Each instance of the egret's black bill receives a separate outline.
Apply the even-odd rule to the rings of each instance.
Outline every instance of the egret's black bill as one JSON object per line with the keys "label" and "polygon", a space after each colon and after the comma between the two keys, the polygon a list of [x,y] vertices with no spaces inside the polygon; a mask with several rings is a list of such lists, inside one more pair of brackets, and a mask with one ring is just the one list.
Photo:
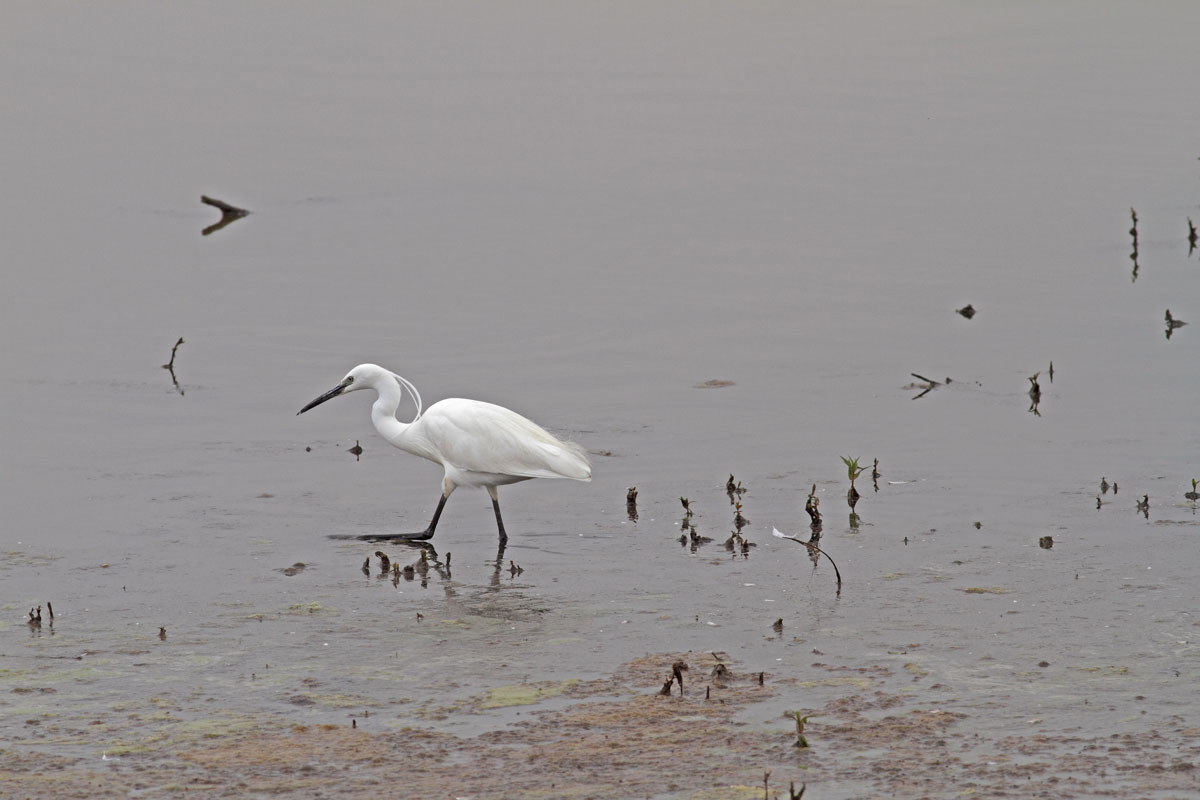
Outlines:
{"label": "egret's black bill", "polygon": [[347,385],[343,383],[337,386],[313,400],[301,409],[297,414],[301,414],[343,393]]}

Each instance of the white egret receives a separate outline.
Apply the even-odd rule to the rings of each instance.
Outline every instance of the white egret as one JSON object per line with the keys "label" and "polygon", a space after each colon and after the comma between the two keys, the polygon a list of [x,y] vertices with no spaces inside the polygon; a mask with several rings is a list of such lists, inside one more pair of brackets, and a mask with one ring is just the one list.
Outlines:
{"label": "white egret", "polygon": [[[337,396],[358,390],[373,389],[379,394],[371,409],[372,422],[379,434],[397,448],[443,465],[444,471],[440,501],[426,530],[414,533],[393,534],[380,538],[422,541],[432,538],[448,497],[458,486],[486,488],[491,498],[502,546],[507,538],[497,498],[497,487],[534,478],[564,478],[591,481],[591,465],[581,446],[562,441],[528,419],[504,407],[475,400],[453,398],[439,401],[423,412],[421,397],[411,381],[374,364],[361,364],[349,372],[338,385],[301,408],[299,415]],[[411,423],[400,422],[395,415],[407,389],[417,409]]]}

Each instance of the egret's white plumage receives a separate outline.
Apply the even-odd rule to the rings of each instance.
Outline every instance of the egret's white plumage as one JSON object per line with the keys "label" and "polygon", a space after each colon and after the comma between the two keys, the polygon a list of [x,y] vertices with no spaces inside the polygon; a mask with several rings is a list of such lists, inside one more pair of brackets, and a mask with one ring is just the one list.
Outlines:
{"label": "egret's white plumage", "polygon": [[[486,488],[492,499],[501,540],[507,539],[499,509],[496,487],[534,478],[564,478],[591,481],[591,464],[580,446],[560,440],[530,420],[506,408],[486,402],[457,398],[445,399],[424,410],[418,390],[405,378],[371,363],[353,368],[338,385],[305,406],[300,414],[336,396],[358,390],[373,389],[379,394],[370,412],[376,430],[395,447],[443,465],[442,497],[427,531],[389,537],[421,540],[431,538],[447,498],[458,486]],[[412,423],[403,423],[395,416],[407,390],[417,409]]]}

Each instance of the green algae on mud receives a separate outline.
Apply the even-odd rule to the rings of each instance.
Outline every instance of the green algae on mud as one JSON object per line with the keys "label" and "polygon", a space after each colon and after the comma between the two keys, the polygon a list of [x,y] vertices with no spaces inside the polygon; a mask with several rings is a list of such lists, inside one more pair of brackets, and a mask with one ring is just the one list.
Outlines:
{"label": "green algae on mud", "polygon": [[[536,701],[553,694],[567,705],[528,709],[521,721],[479,735],[465,736],[394,723],[420,716],[390,708],[356,718],[356,725],[298,724],[285,716],[220,710],[190,719],[188,707],[159,697],[95,727],[78,718],[74,734],[90,742],[86,756],[65,755],[25,737],[0,751],[10,768],[0,773],[0,794],[107,800],[138,791],[169,792],[186,786],[219,795],[232,793],[303,797],[335,791],[339,797],[374,798],[384,784],[409,797],[498,796],[517,799],[659,797],[674,800],[740,800],[762,796],[763,773],[770,771],[773,792],[792,782],[843,796],[997,794],[1019,779],[1027,794],[1098,791],[1119,785],[1140,791],[1184,791],[1196,789],[1197,730],[1168,719],[1138,735],[1055,736],[1037,732],[981,743],[969,734],[973,716],[989,717],[994,709],[948,708],[954,701],[888,691],[894,672],[885,665],[853,669],[818,663],[811,668],[835,674],[834,699],[795,712],[809,717],[805,732],[810,748],[795,748],[794,728],[783,707],[770,711],[784,687],[804,687],[795,676],[758,675],[725,658],[734,678],[715,683],[703,668],[709,653],[662,653],[636,659],[606,678],[495,686],[452,714],[474,714],[487,699]],[[661,679],[680,659],[691,664],[688,694],[665,697],[657,692]],[[747,711],[758,714],[762,722],[746,721]]]}
{"label": "green algae on mud", "polygon": [[537,684],[524,684],[496,687],[487,690],[483,699],[476,704],[477,709],[485,710],[520,705],[529,705],[538,703],[543,700],[563,694],[580,682],[576,678],[558,682],[545,682]]}

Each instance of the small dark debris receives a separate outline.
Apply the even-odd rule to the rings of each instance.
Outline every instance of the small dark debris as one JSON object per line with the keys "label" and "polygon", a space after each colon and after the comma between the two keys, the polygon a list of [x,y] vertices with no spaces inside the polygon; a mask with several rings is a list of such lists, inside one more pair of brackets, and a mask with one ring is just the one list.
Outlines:
{"label": "small dark debris", "polygon": [[279,569],[279,571],[286,576],[290,577],[300,573],[306,568],[306,564],[302,562],[296,562],[289,567]]}
{"label": "small dark debris", "polygon": [[1044,536],[1039,538],[1039,547],[1043,549],[1052,549],[1054,542],[1052,536]]}
{"label": "small dark debris", "polygon": [[977,313],[972,304],[968,304],[962,308],[956,310],[957,313],[967,319],[970,319]]}
{"label": "small dark debris", "polygon": [[732,381],[721,379],[711,379],[701,383],[695,384],[693,388],[698,388],[702,389],[707,388],[722,388],[735,385],[736,384]]}

